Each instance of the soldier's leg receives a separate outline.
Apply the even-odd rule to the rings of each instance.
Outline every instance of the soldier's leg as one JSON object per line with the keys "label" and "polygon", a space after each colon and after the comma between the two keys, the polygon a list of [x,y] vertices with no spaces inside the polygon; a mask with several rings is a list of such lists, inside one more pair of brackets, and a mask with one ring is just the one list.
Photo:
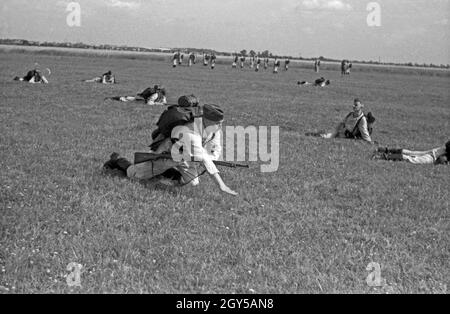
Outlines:
{"label": "soldier's leg", "polygon": [[162,159],[160,160],[150,161],[142,163],[135,165],[130,165],[127,169],[127,175],[129,178],[133,178],[137,179],[142,180],[150,179],[162,174],[168,170],[180,164],[172,160],[166,159],[168,160]]}
{"label": "soldier's leg", "polygon": [[182,162],[184,163],[179,164],[175,169],[180,172],[181,176],[180,183],[183,185],[189,184],[193,186],[195,186],[199,185],[200,181],[199,180],[199,167],[198,163],[186,162]]}

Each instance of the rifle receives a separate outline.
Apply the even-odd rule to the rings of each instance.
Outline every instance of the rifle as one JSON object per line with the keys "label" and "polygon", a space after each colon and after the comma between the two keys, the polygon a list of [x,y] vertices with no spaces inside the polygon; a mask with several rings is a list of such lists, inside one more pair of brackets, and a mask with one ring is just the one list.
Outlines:
{"label": "rifle", "polygon": [[[172,160],[173,159],[171,155],[167,153],[159,154],[148,152],[136,152],[134,158],[134,164],[138,164],[143,163],[148,161],[152,161],[164,159],[168,159]],[[249,165],[235,163],[220,161],[213,161],[216,166],[222,166],[232,168],[249,168]]]}

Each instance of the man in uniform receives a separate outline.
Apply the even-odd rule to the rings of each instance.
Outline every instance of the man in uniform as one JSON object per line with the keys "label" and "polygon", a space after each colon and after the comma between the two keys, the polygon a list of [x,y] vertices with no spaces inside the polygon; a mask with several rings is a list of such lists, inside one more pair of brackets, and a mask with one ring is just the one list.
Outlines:
{"label": "man in uniform", "polygon": [[221,136],[221,127],[223,122],[224,116],[223,110],[217,105],[204,105],[202,117],[184,125],[174,127],[171,132],[171,136],[161,142],[155,152],[159,154],[162,153],[171,152],[173,159],[163,159],[153,160],[134,165],[124,158],[121,158],[117,153],[113,153],[109,161],[104,164],[104,169],[116,169],[121,171],[129,177],[141,180],[145,180],[157,177],[165,176],[169,173],[172,180],[176,182],[180,185],[190,185],[195,186],[199,185],[199,166],[202,165],[213,179],[222,192],[235,196],[238,194],[229,188],[223,181],[216,166],[213,161],[219,159],[222,153]]}

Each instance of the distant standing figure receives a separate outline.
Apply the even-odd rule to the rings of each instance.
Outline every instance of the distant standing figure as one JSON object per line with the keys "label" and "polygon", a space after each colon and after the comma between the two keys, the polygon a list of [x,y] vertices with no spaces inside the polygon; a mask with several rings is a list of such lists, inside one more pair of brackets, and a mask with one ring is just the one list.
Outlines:
{"label": "distant standing figure", "polygon": [[241,56],[240,61],[240,66],[242,70],[244,68],[245,60],[246,60],[245,56]]}
{"label": "distant standing figure", "polygon": [[260,68],[261,60],[258,56],[256,59],[256,67],[255,71],[258,72]]}
{"label": "distant standing figure", "polygon": [[351,63],[347,60],[343,60],[341,63],[341,74],[342,76],[346,75],[350,75],[350,70],[352,67],[352,63]]}
{"label": "distant standing figure", "polygon": [[184,54],[179,53],[179,57],[178,62],[179,65],[182,65],[184,58]]}
{"label": "distant standing figure", "polygon": [[194,52],[191,52],[189,55],[189,59],[188,64],[190,68],[193,64],[195,64],[196,60],[196,56],[195,56]]}
{"label": "distant standing figure", "polygon": [[289,66],[290,62],[289,58],[288,60],[287,58],[285,61],[285,71],[288,71]]}
{"label": "distant standing figure", "polygon": [[270,59],[266,58],[264,60],[264,69],[267,70],[269,64],[269,60]]}
{"label": "distant standing figure", "polygon": [[349,63],[346,70],[345,75],[350,75],[350,72],[352,68],[352,63]]}
{"label": "distant standing figure", "polygon": [[211,58],[211,69],[214,69],[215,68],[216,60],[217,57],[216,57],[215,53],[212,53]]}
{"label": "distant standing figure", "polygon": [[232,65],[232,68],[237,68],[237,64],[239,60],[239,58],[237,54],[235,54]]}
{"label": "distant standing figure", "polygon": [[174,53],[173,56],[172,62],[173,66],[173,68],[175,68],[179,62],[180,56],[180,52],[178,51]]}
{"label": "distant standing figure", "polygon": [[204,66],[208,66],[209,64],[210,57],[209,54],[205,54],[204,52],[203,57],[203,64]]}
{"label": "distant standing figure", "polygon": [[277,57],[274,62],[274,68],[273,73],[276,74],[278,73],[278,68],[279,68],[281,63],[278,59]]}
{"label": "distant standing figure", "polygon": [[320,60],[318,59],[316,59],[314,64],[314,68],[316,73],[319,73],[320,69]]}

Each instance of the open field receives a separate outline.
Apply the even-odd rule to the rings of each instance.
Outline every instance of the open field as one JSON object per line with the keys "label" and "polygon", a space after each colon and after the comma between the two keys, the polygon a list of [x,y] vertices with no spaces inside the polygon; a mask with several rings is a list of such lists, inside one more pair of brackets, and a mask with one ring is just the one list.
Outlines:
{"label": "open field", "polygon": [[[89,49],[29,46],[0,45],[0,53],[19,53],[32,54],[36,56],[42,55],[55,56],[72,56],[76,57],[83,56],[110,58],[152,61],[164,61],[171,62],[173,53],[149,52],[119,51],[113,50],[101,50]],[[392,73],[411,75],[420,75],[446,77],[450,77],[450,70],[443,68],[434,68],[394,65],[396,66],[358,63],[353,65],[352,72],[373,72],[393,74]],[[290,68],[305,69],[313,69],[313,61],[299,60],[291,60]],[[321,70],[340,71],[341,66],[339,62],[321,61]],[[227,65],[231,65],[232,61],[232,57],[220,56],[217,57],[217,64]],[[274,59],[270,59],[270,64],[272,68]],[[199,62],[201,61],[201,55],[197,55]],[[249,57],[245,62],[249,63]],[[186,64],[187,59],[183,60]]]}
{"label": "open field", "polygon": [[[310,70],[295,68],[276,76],[266,72],[232,70],[229,66],[219,65],[212,71],[200,65],[172,69],[169,63],[155,60],[0,53],[0,249],[0,293],[68,292],[100,293],[449,293],[450,168],[446,166],[421,166],[369,160],[374,147],[350,140],[328,141],[304,136],[305,132],[331,128],[350,111],[354,97],[360,97],[376,118],[374,139],[381,144],[416,149],[430,149],[441,145],[449,139],[450,103],[450,77],[360,71],[342,79],[337,71],[323,71],[319,74],[333,81],[329,88],[297,87],[298,80],[314,80],[318,76]],[[280,169],[275,173],[261,174],[258,161],[248,170],[222,169],[225,182],[240,193],[236,198],[219,193],[208,176],[204,176],[198,188],[168,189],[152,183],[139,183],[105,173],[100,168],[111,152],[118,151],[131,158],[134,151],[145,149],[155,122],[163,108],[103,101],[104,97],[138,92],[155,83],[164,83],[169,93],[169,101],[174,102],[181,94],[194,93],[204,103],[220,103],[226,110],[226,125],[280,126]],[[36,62],[52,71],[49,86],[13,82],[12,77],[26,73]],[[120,84],[113,87],[80,83],[110,69],[116,74]],[[81,288],[70,288],[66,283],[67,265],[71,262],[82,264]],[[370,272],[365,269],[372,262],[381,264],[381,287],[370,287],[365,280]]]}

